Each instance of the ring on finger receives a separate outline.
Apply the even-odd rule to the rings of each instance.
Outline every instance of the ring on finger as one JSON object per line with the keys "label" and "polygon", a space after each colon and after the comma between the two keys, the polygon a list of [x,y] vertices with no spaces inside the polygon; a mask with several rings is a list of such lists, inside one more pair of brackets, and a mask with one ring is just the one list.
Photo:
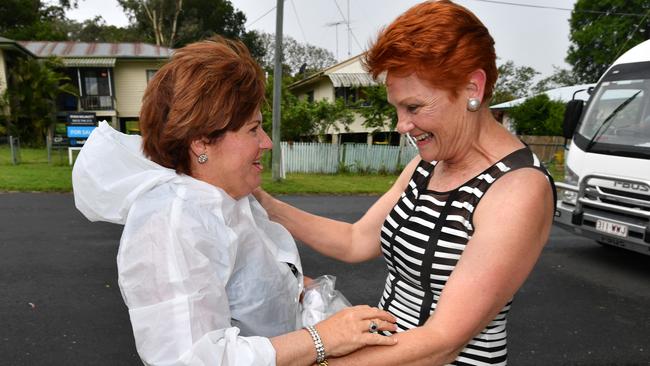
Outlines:
{"label": "ring on finger", "polygon": [[369,333],[377,333],[379,327],[377,323],[373,320],[371,320],[368,329]]}

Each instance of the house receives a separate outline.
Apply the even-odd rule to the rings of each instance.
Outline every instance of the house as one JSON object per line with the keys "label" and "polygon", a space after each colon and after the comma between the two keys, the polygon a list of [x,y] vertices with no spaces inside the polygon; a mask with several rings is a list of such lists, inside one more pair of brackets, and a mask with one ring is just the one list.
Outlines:
{"label": "house", "polygon": [[[4,94],[8,86],[8,76],[12,66],[17,59],[34,57],[33,54],[18,43],[10,39],[0,37],[0,96]],[[8,105],[4,111],[0,111],[0,114],[4,115],[9,114]]]}
{"label": "house", "polygon": [[[588,100],[590,95],[588,90],[597,84],[580,84],[582,85],[567,86],[549,90],[544,92],[549,98],[551,100],[560,101],[566,103],[573,99]],[[508,130],[515,133],[511,118],[509,118],[508,111],[511,108],[519,105],[526,101],[529,97],[523,97],[514,100],[490,106],[491,111]]]}
{"label": "house", "polygon": [[[352,105],[363,98],[363,88],[379,85],[363,67],[361,61],[361,55],[357,55],[289,85],[288,89],[300,99],[307,99],[308,101],[321,100],[333,101],[338,98],[343,98],[347,105]],[[397,145],[400,141],[400,135],[388,127],[376,129],[363,126],[364,118],[355,112],[355,121],[346,128],[339,126],[335,128],[331,128],[326,132],[325,139],[335,144],[349,142],[373,144],[390,144]]]}
{"label": "house", "polygon": [[65,66],[64,72],[78,88],[80,96],[61,95],[57,103],[57,116],[62,123],[71,112],[90,112],[95,114],[98,120],[107,120],[115,128],[125,132],[138,132],[137,123],[143,95],[148,81],[156,71],[171,55],[174,50],[164,47],[141,43],[97,43],[75,42],[20,41],[13,43],[38,58],[44,58],[54,56],[61,58]]}

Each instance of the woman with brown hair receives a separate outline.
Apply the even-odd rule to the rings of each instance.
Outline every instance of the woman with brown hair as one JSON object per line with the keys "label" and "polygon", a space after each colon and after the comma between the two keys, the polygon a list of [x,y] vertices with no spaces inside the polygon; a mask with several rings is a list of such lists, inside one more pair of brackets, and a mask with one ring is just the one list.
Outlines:
{"label": "woman with brown hair", "polygon": [[260,184],[263,153],[271,147],[271,141],[262,128],[260,108],[264,98],[264,75],[241,42],[215,38],[178,49],[149,82],[144,96],[140,121],[142,137],[122,135],[103,122],[91,135],[80,153],[72,172],[76,207],[91,220],[101,220],[124,225],[117,260],[120,290],[128,308],[138,353],[146,365],[311,365],[316,361],[325,364],[325,355],[341,356],[367,345],[393,345],[395,339],[368,332],[369,327],[395,331],[394,318],[384,311],[366,306],[348,308],[312,327],[300,331],[300,298],[303,287],[303,273],[295,242],[283,227],[270,221],[264,210],[250,194]]}
{"label": "woman with brown hair", "polygon": [[366,66],[375,78],[384,74],[389,102],[395,106],[398,116],[397,131],[410,137],[418,147],[419,155],[409,163],[393,186],[356,223],[350,224],[315,216],[292,207],[259,190],[256,195],[272,219],[284,225],[295,237],[323,254],[349,262],[366,261],[383,253],[389,272],[379,306],[397,317],[398,344],[390,348],[368,347],[342,358],[329,360],[329,364],[370,365],[500,365],[507,363],[506,320],[512,298],[532,269],[548,237],[554,210],[554,186],[551,178],[533,153],[494,119],[488,107],[497,75],[494,41],[481,21],[466,8],[445,0],[424,2],[408,10],[382,31],[365,56]]}

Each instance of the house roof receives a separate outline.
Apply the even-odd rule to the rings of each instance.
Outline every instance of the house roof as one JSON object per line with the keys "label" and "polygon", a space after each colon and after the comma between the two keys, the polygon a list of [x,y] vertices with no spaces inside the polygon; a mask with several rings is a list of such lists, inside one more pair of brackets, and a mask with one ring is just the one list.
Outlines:
{"label": "house roof", "polygon": [[16,50],[26,55],[34,57],[34,55],[27,49],[21,45],[17,42],[13,40],[3,37],[0,36],[0,49],[11,49]]}
{"label": "house roof", "polygon": [[304,79],[292,83],[288,88],[291,90],[314,83],[326,77],[330,79],[334,87],[348,87],[371,86],[377,85],[378,83],[363,67],[361,63],[361,56],[364,54],[360,54],[324,69]]}
{"label": "house roof", "polygon": [[[589,98],[588,89],[596,85],[597,84],[584,84],[562,87],[545,91],[544,93],[550,98],[548,99],[564,102],[568,102],[572,100],[575,93],[575,99],[588,100]],[[525,101],[531,97],[523,97],[510,101],[491,106],[490,109],[497,110],[509,109],[523,103]]]}
{"label": "house roof", "polygon": [[148,59],[166,59],[170,57],[173,51],[172,49],[165,47],[142,43],[108,43],[72,42],[34,41],[20,41],[18,43],[35,55],[41,57],[57,56],[63,58],[125,58]]}

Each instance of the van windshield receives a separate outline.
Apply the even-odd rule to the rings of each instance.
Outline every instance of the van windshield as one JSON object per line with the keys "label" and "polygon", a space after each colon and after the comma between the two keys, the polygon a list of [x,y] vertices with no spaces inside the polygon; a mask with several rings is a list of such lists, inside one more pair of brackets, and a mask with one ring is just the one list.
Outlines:
{"label": "van windshield", "polygon": [[577,133],[576,144],[588,151],[607,153],[614,151],[635,151],[639,153],[650,154],[650,63],[643,63],[646,67],[634,67],[634,70],[625,69],[626,64],[611,70],[603,79],[593,93]]}

